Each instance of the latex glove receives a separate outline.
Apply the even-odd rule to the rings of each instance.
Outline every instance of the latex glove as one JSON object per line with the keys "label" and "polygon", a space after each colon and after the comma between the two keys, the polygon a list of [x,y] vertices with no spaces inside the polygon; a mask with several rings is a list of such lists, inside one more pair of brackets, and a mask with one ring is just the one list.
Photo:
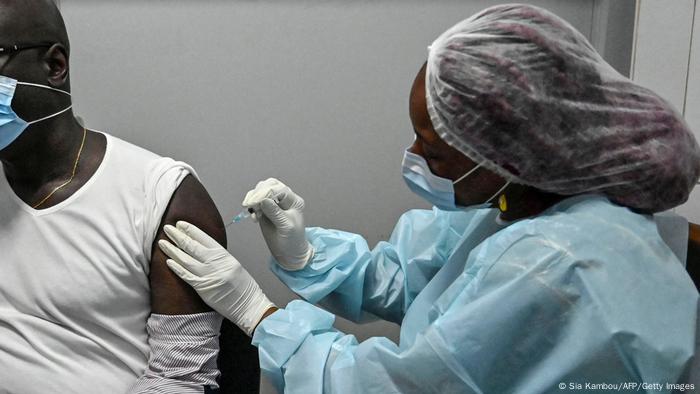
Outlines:
{"label": "latex glove", "polygon": [[292,271],[303,269],[314,255],[314,249],[306,238],[303,214],[304,200],[283,183],[273,177],[258,183],[255,189],[248,192],[242,204],[245,208],[252,208],[255,212],[255,217],[259,222],[261,230],[268,247],[276,261],[282,268]]}
{"label": "latex glove", "polygon": [[275,306],[262,291],[257,283],[239,262],[224,248],[212,238],[194,225],[181,221],[174,226],[166,225],[164,231],[174,244],[162,239],[158,244],[161,250],[171,258],[167,260],[167,264],[172,271],[192,286],[206,303],[219,313],[230,320],[250,336],[267,310]]}

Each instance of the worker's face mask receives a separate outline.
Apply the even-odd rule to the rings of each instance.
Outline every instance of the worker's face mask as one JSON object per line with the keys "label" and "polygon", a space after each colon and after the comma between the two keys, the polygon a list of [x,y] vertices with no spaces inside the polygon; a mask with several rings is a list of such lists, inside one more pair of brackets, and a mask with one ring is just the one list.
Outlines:
{"label": "worker's face mask", "polygon": [[30,125],[49,119],[64,113],[72,108],[72,104],[60,111],[42,118],[28,122],[19,117],[14,111],[11,106],[17,85],[30,86],[55,91],[70,96],[71,94],[62,90],[42,85],[23,82],[19,82],[14,79],[0,75],[0,150],[4,149],[17,139]]}
{"label": "worker's face mask", "polygon": [[[477,165],[455,181],[437,176],[430,171],[428,164],[423,157],[406,150],[404,154],[402,165],[402,172],[404,179],[411,190],[441,210],[453,211],[467,208],[458,206],[457,207],[455,199],[454,185],[465,179],[483,165]],[[468,208],[477,209],[486,208],[490,207],[490,202],[509,185],[508,181],[500,190],[484,203],[469,206]]]}

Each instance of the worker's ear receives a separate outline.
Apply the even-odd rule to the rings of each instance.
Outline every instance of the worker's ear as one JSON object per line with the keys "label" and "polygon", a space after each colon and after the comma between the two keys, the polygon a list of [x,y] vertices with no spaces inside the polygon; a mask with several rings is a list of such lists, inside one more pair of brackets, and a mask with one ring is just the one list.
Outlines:
{"label": "worker's ear", "polygon": [[44,63],[47,75],[49,86],[57,88],[62,88],[67,83],[69,74],[69,59],[68,50],[61,44],[58,43],[51,46],[44,56]]}

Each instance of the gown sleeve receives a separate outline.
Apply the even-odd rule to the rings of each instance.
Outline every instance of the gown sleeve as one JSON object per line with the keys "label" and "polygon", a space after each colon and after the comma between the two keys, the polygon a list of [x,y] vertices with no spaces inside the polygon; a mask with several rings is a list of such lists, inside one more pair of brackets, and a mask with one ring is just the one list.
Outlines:
{"label": "gown sleeve", "polygon": [[362,236],[342,231],[313,228],[307,229],[307,237],[315,249],[315,255],[307,267],[299,271],[287,271],[272,262],[271,269],[290,289],[311,303],[319,303],[326,309],[355,322],[365,321],[377,316],[388,321],[399,323],[413,300],[444,264],[461,238],[463,229],[472,221],[486,216],[487,210],[468,212],[450,212],[435,209],[431,210],[411,210],[401,216],[388,242],[379,242],[372,251]]}

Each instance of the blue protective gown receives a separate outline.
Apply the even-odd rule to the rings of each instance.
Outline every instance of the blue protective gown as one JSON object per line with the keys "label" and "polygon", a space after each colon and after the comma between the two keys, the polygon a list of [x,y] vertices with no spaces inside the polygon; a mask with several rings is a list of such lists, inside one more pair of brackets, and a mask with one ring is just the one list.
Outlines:
{"label": "blue protective gown", "polygon": [[[694,353],[698,292],[675,255],[660,238],[652,218],[612,204],[605,197],[590,195],[566,199],[536,217],[501,226],[494,222],[498,211],[486,209],[457,212],[414,210],[402,215],[389,241],[380,243],[371,251],[361,236],[340,231],[311,228],[306,231],[317,252],[311,263],[302,271],[288,272],[273,265],[273,270],[291,289],[309,301],[295,301],[262,321],[252,340],[259,348],[261,369],[281,391],[293,393],[527,393],[560,392],[560,383],[570,388],[588,384],[651,383],[675,383],[686,370]],[[370,314],[401,324],[400,344],[378,336],[362,342],[333,328],[334,315],[311,304],[319,302],[326,308],[355,322]]]}

